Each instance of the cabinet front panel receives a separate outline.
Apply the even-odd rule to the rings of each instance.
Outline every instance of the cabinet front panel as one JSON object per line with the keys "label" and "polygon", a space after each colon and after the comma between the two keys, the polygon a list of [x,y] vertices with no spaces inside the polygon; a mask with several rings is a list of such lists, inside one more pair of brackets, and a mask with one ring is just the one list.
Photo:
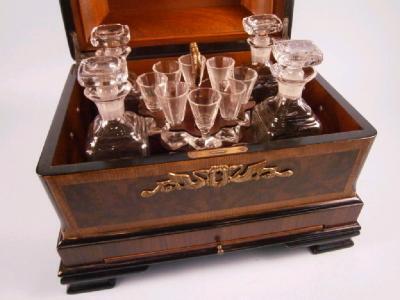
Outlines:
{"label": "cabinet front panel", "polygon": [[[70,238],[129,232],[136,232],[144,230],[225,219],[255,214],[322,201],[354,196],[353,184],[354,176],[361,151],[352,147],[334,153],[327,145],[321,145],[315,155],[305,148],[272,152],[262,152],[185,161],[185,162],[104,171],[97,174],[86,174],[61,177],[55,182],[56,177],[52,177],[50,185],[58,205],[63,210],[67,221],[63,233],[66,238]],[[291,157],[284,158],[288,151],[297,152]],[[253,170],[254,166],[264,167]]]}

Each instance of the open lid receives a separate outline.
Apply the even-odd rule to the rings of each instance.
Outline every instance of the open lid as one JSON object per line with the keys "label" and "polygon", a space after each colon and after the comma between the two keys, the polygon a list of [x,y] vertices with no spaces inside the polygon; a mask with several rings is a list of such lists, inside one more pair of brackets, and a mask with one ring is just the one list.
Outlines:
{"label": "open lid", "polygon": [[89,41],[92,28],[101,24],[121,23],[130,27],[131,33],[130,45],[133,50],[128,59],[137,59],[150,57],[175,55],[188,51],[187,46],[191,42],[198,42],[203,53],[230,51],[237,51],[249,49],[246,41],[247,35],[242,28],[242,18],[253,14],[270,13],[275,14],[283,20],[288,18],[288,32],[290,36],[294,0],[157,0],[60,0],[61,7],[66,31],[71,54],[74,59],[83,57],[94,50]]}

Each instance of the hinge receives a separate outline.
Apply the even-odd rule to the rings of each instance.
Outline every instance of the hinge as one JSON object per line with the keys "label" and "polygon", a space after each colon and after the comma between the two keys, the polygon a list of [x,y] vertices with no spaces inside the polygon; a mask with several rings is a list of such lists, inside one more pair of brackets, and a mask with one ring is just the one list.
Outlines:
{"label": "hinge", "polygon": [[81,60],[88,57],[93,56],[93,54],[89,52],[87,53],[83,53],[80,48],[76,32],[72,32],[70,33],[73,43],[74,53],[75,61],[79,64]]}
{"label": "hinge", "polygon": [[282,37],[283,40],[288,40],[289,38],[289,18],[285,17],[283,20]]}

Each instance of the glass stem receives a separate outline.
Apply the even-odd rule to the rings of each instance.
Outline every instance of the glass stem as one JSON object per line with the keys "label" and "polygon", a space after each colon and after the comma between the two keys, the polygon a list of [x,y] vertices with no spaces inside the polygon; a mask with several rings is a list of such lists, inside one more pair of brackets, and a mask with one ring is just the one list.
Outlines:
{"label": "glass stem", "polygon": [[201,130],[200,129],[201,137],[204,141],[205,140],[207,139],[209,135],[209,131]]}

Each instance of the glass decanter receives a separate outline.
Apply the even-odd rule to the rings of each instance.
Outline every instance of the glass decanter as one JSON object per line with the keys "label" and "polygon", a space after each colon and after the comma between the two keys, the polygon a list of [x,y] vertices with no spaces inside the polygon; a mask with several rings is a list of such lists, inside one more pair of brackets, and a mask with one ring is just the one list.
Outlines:
{"label": "glass decanter", "polygon": [[281,31],[283,27],[282,22],[275,14],[261,14],[250,16],[243,19],[243,28],[250,36],[247,41],[251,49],[251,57],[252,63],[250,67],[256,70],[258,74],[258,78],[255,84],[252,94],[253,99],[258,103],[269,97],[277,95],[278,85],[270,70],[270,58],[272,42],[269,36],[271,34],[276,33]]}
{"label": "glass decanter", "polygon": [[[117,56],[126,59],[132,49],[128,45],[131,38],[130,30],[127,25],[115,24],[104,24],[93,28],[90,40],[93,47],[97,48],[96,52],[96,56]],[[136,73],[127,71],[129,75],[128,80],[130,81],[132,88],[126,100],[127,110],[135,110],[141,93],[136,85],[136,80],[137,76]]]}
{"label": "glass decanter", "polygon": [[[261,118],[266,117],[268,136],[272,139],[286,138],[320,134],[322,130],[321,124],[317,117],[309,106],[302,97],[302,92],[307,82],[311,81],[316,76],[316,72],[313,66],[320,64],[323,59],[323,54],[313,42],[306,40],[289,40],[277,42],[273,47],[273,53],[277,63],[271,66],[272,73],[278,81],[279,91],[277,96],[273,97],[273,101],[267,101],[256,107],[256,111]],[[261,108],[265,109],[260,113]]]}
{"label": "glass decanter", "polygon": [[115,56],[96,56],[82,60],[78,70],[78,82],[85,88],[84,93],[86,97],[94,102],[98,109],[99,113],[91,124],[88,133],[87,141],[85,150],[89,160],[101,160],[133,156],[138,155],[143,156],[147,155],[149,147],[145,119],[129,111],[125,111],[124,100],[131,88],[131,84],[127,80],[128,75],[127,71],[126,60]]}

